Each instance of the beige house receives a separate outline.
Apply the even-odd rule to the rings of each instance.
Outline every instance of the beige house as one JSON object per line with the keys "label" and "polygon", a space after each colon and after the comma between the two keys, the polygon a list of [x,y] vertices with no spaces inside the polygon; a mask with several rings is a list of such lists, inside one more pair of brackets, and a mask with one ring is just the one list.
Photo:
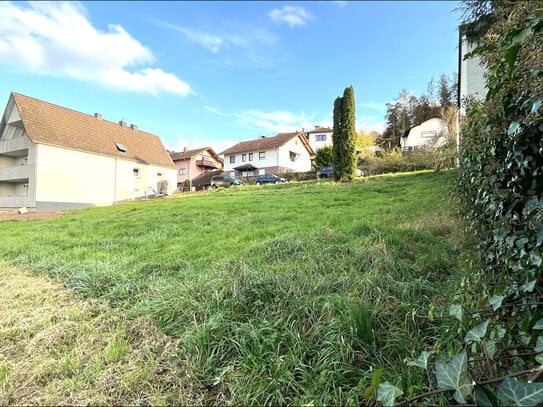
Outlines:
{"label": "beige house", "polygon": [[139,130],[136,125],[129,125],[123,120],[117,123],[104,120],[101,114],[89,115],[20,94],[12,92],[0,123],[0,209],[9,209],[25,207],[39,211],[76,208],[112,204],[156,195],[160,193],[174,193],[177,181],[177,169],[158,136]]}
{"label": "beige house", "polygon": [[215,152],[211,147],[205,147],[203,148],[188,150],[186,147],[183,152],[176,152],[170,151],[169,154],[178,170],[177,181],[177,188],[181,189],[185,181],[193,179],[211,171],[222,170],[223,166],[223,160]]}
{"label": "beige house", "polygon": [[310,145],[303,132],[295,132],[291,133],[280,133],[273,137],[263,137],[253,140],[241,142],[225,150],[221,154],[224,158],[224,172],[243,177],[260,175],[265,173],[304,172],[311,170],[311,160],[314,156],[314,152]]}
{"label": "beige house", "polygon": [[419,125],[413,127],[406,131],[404,135],[400,139],[400,145],[403,150],[412,150],[422,148],[437,148],[442,146],[447,142],[449,133],[446,122],[439,118],[435,117],[425,121]]}

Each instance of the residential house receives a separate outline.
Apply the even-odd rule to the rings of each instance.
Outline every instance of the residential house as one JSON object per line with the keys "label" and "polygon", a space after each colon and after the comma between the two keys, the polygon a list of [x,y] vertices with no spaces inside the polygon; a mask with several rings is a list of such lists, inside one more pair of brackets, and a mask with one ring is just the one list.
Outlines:
{"label": "residential house", "polygon": [[469,33],[469,29],[474,23],[461,25],[459,28],[459,64],[458,69],[459,73],[458,84],[458,99],[459,107],[463,107],[462,104],[468,98],[474,98],[482,101],[486,96],[487,90],[484,76],[485,70],[481,63],[480,56],[465,57],[470,53],[478,46],[477,42],[470,38]]}
{"label": "residential house", "polygon": [[233,175],[245,177],[269,173],[298,172],[305,172],[311,170],[311,160],[314,156],[314,152],[305,136],[304,132],[293,132],[291,133],[280,133],[273,137],[263,137],[253,140],[241,142],[225,150],[221,154],[224,158],[224,171]]}
{"label": "residential house", "polygon": [[133,124],[128,126],[124,119],[117,123],[104,120],[100,114],[89,115],[17,93],[11,93],[5,110],[0,122],[0,209],[10,209],[24,207],[38,211],[68,209],[117,203],[164,193],[170,194],[175,191],[177,179],[175,166],[158,136],[143,131]]}
{"label": "residential house", "polygon": [[176,152],[170,151],[170,156],[178,169],[177,182],[177,188],[182,190],[184,182],[188,180],[191,181],[195,178],[207,173],[211,171],[222,170],[223,166],[223,160],[215,152],[211,147],[206,147],[202,148],[189,150],[186,147],[183,152]]}
{"label": "residential house", "polygon": [[447,142],[449,133],[446,122],[439,118],[435,117],[427,120],[422,123],[407,130],[400,139],[400,145],[403,150],[411,150],[430,147],[431,148],[436,148],[442,146]]}
{"label": "residential house", "polygon": [[333,129],[316,125],[314,129],[306,132],[304,131],[309,144],[315,153],[319,149],[325,146],[332,146],[333,142]]}

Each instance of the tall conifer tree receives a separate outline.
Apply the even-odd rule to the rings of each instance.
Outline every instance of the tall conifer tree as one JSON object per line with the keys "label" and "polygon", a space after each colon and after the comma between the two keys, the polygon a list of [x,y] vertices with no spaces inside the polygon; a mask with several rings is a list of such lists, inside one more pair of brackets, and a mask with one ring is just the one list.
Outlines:
{"label": "tall conifer tree", "polygon": [[344,89],[343,97],[336,98],[334,105],[334,133],[333,154],[334,176],[336,181],[351,181],[356,171],[356,141],[355,118],[355,103],[353,86],[350,86]]}

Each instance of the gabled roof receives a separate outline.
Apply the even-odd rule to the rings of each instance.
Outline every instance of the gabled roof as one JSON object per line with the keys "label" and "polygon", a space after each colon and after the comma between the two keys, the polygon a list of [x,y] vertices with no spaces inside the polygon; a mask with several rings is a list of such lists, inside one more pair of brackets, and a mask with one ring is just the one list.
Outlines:
{"label": "gabled roof", "polygon": [[25,131],[29,138],[35,143],[44,144],[121,158],[151,164],[176,168],[158,136],[140,130],[135,126],[127,126],[123,120],[123,125],[102,119],[100,114],[90,115],[73,110],[17,93],[11,94],[22,120]]}
{"label": "gabled roof", "polygon": [[192,156],[197,155],[205,151],[208,151],[211,157],[220,162],[223,162],[222,158],[219,157],[211,147],[204,147],[202,148],[194,149],[181,152],[177,152],[171,151],[169,153],[173,161],[190,159]]}
{"label": "gabled roof", "polygon": [[407,138],[412,130],[417,127],[422,126],[422,125],[435,119],[439,120],[440,121],[440,125],[444,125],[445,123],[445,121],[441,118],[437,116],[433,116],[413,126],[404,131],[403,135],[400,136],[403,138]]}
{"label": "gabled roof", "polygon": [[316,127],[312,130],[306,132],[309,133],[321,133],[326,132],[324,133],[333,132],[333,129],[327,127],[315,126]]}
{"label": "gabled roof", "polygon": [[306,138],[302,132],[293,132],[289,133],[279,133],[273,137],[261,137],[257,139],[241,142],[223,151],[220,155],[227,155],[246,152],[262,151],[280,147],[287,143],[289,141],[296,137],[300,139],[311,155],[315,153],[313,151],[308,143]]}

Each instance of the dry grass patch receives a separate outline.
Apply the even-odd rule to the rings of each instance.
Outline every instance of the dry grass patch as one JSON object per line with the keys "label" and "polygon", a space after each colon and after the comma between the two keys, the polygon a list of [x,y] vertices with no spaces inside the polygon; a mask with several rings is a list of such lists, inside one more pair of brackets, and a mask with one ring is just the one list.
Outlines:
{"label": "dry grass patch", "polygon": [[134,320],[129,319],[118,310],[105,306],[97,306],[77,299],[71,291],[44,278],[0,262],[0,405],[142,405],[200,404],[224,402],[224,395],[212,395],[207,389],[194,387],[177,355],[179,342],[161,333],[149,319],[142,318]]}

